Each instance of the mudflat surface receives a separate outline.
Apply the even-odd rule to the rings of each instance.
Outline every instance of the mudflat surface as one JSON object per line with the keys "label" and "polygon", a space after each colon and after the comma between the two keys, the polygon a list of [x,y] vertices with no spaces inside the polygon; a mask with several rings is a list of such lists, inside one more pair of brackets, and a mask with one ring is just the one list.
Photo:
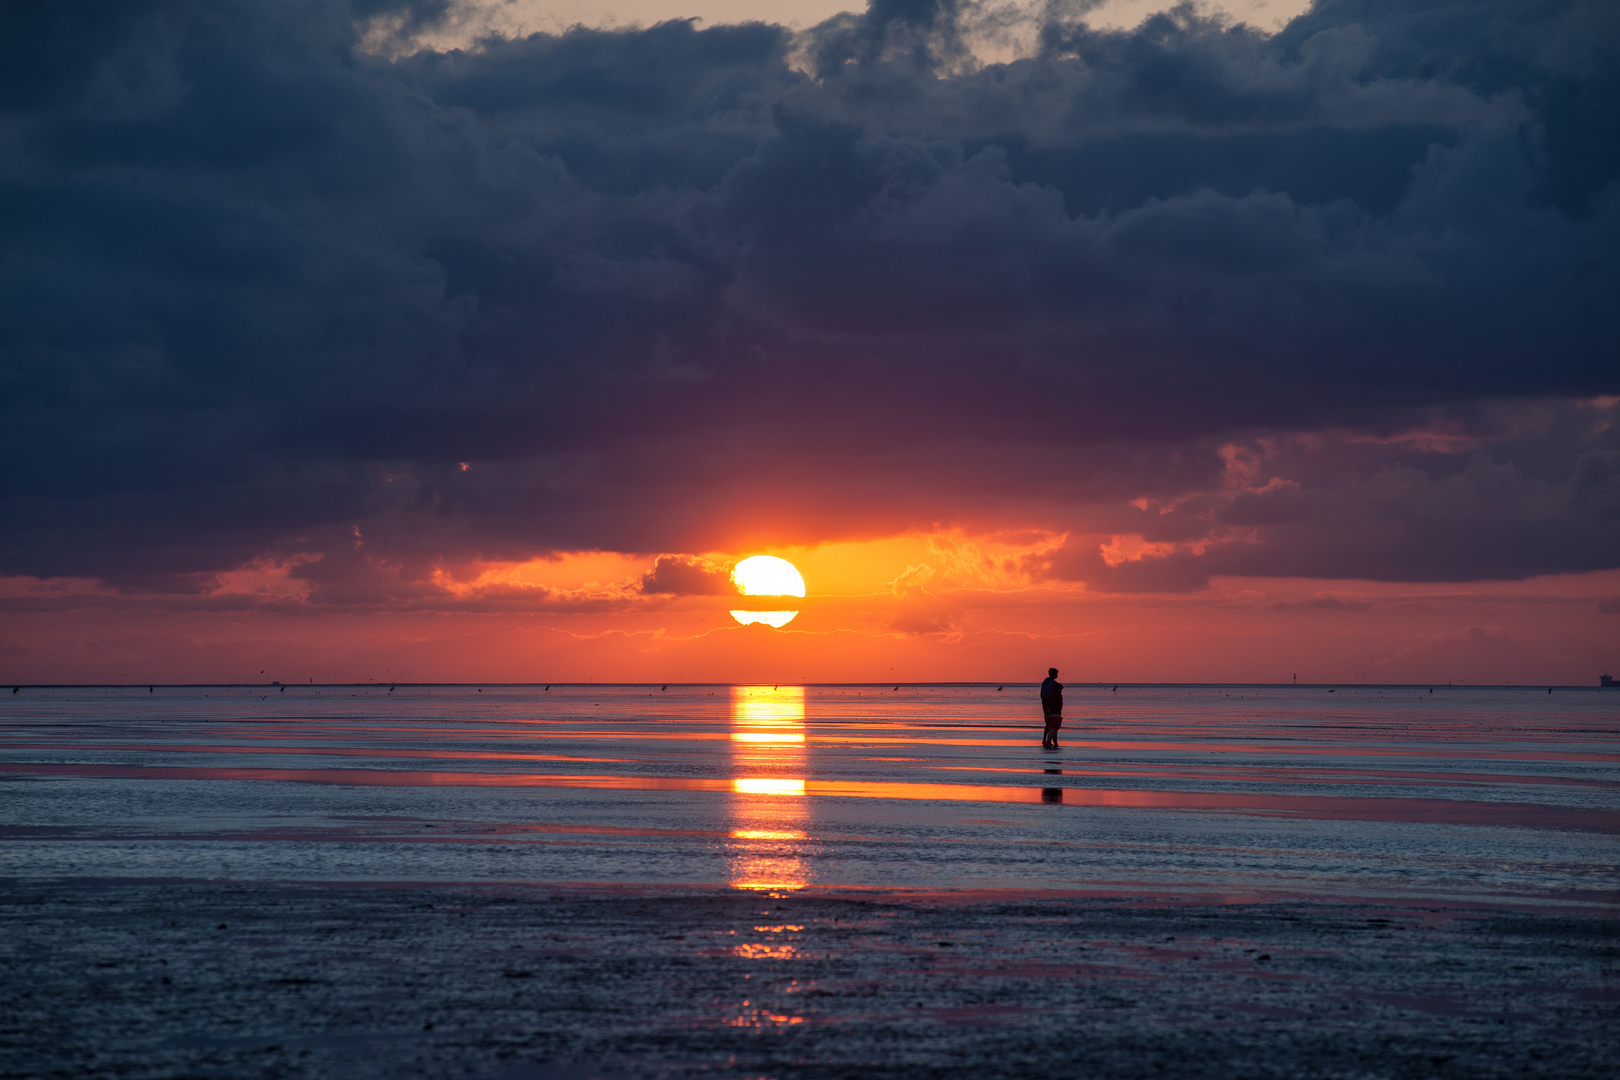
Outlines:
{"label": "mudflat surface", "polygon": [[0,696],[0,1078],[488,1077],[551,1080],[633,1077],[832,1078],[1322,1077],[1336,1079],[1620,1076],[1616,919],[1620,832],[1620,695],[1443,687],[1071,687],[1062,750],[1041,751],[1032,685],[881,687],[262,687],[36,688]]}
{"label": "mudflat surface", "polygon": [[754,894],[726,891],[585,895],[516,887],[162,883],[127,881],[32,883],[0,882],[0,1074],[9,1077],[604,1077],[1607,1077],[1620,1075],[1620,953],[1613,921],[1532,913],[1334,904],[1166,905],[1058,897]]}
{"label": "mudflat surface", "polygon": [[1425,901],[1435,906],[1523,906],[1614,913],[1620,848],[1620,693],[1492,688],[1070,687],[1062,750],[1042,751],[1034,686],[772,687],[284,687],[33,688],[0,698],[0,877],[306,881],[587,882],[750,889],[967,888],[1257,900]]}

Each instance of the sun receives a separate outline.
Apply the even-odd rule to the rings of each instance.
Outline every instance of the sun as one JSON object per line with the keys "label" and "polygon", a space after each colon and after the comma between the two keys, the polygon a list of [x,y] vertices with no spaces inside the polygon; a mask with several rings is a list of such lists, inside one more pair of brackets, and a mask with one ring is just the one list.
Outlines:
{"label": "sun", "polygon": [[789,595],[801,597],[805,595],[804,581],[798,570],[788,561],[777,557],[761,555],[743,559],[736,564],[730,576],[745,595]]}
{"label": "sun", "polygon": [[[777,557],[760,555],[743,559],[736,564],[730,577],[743,595],[804,597],[805,593],[804,581],[798,570],[790,562]],[[798,610],[773,610],[769,611],[731,610],[731,615],[741,624],[761,623],[774,627],[782,627],[798,614]]]}

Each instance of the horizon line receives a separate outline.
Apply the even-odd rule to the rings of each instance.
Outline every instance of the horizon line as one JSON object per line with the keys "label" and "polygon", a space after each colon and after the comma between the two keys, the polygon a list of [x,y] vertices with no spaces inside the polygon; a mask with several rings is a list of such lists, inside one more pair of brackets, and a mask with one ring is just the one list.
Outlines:
{"label": "horizon line", "polygon": [[[762,681],[724,681],[604,682],[582,681],[469,682],[341,681],[317,683],[205,683],[197,682],[31,683],[0,680],[0,688],[11,686],[16,691],[23,689],[137,689],[141,688],[194,689],[368,688],[473,688],[588,687],[592,688],[641,687],[756,687],[760,686],[839,687],[894,687],[909,688],[944,687],[1039,686],[1039,680],[997,680],[895,682],[785,681],[768,684]],[[1217,687],[1267,689],[1488,689],[1613,689],[1596,682],[1573,684],[1534,682],[1487,684],[1445,682],[1397,683],[1318,682],[1314,683],[1199,681],[1154,682],[1136,681],[1087,681],[1063,683],[1065,688],[1119,688],[1152,689]]]}

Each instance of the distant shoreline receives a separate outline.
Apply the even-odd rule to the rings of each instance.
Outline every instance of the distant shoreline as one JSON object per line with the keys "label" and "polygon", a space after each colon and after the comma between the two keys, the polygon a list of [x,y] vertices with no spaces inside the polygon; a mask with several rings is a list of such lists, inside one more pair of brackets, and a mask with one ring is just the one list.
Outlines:
{"label": "distant shoreline", "polygon": [[[0,680],[0,688],[9,686],[27,690],[61,690],[234,689],[258,691],[288,689],[437,689],[553,689],[588,688],[685,689],[727,687],[754,687],[771,684],[755,682],[377,682],[273,683],[31,683]],[[1316,690],[1468,690],[1573,691],[1619,689],[1592,684],[1528,683],[1506,684],[1418,683],[1399,684],[1338,682],[1305,683],[1171,682],[1065,682],[1065,689],[1140,690],[1193,689]],[[1036,688],[1039,679],[1020,681],[920,682],[785,682],[774,685],[813,688],[843,687],[864,689],[993,688]]]}

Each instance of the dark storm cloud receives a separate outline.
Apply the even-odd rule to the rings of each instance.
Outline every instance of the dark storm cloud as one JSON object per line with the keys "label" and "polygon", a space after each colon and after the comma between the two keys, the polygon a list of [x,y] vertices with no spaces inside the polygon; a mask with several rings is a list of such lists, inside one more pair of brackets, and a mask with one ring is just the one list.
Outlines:
{"label": "dark storm cloud", "polygon": [[1553,573],[1612,565],[1620,543],[1620,406],[1556,407],[1542,404],[1474,418],[1479,431],[1470,437],[1465,426],[1385,440],[1346,434],[1233,441],[1221,448],[1228,465],[1222,481],[1168,500],[1115,509],[1107,522],[1111,533],[1141,536],[1145,551],[1118,552],[1112,564],[1094,537],[1078,536],[1030,568],[1054,579],[1086,580],[1095,590],[1125,592],[1181,591],[1203,587],[1213,575],[1356,578],[1392,581],[1463,581]]}
{"label": "dark storm cloud", "polygon": [[[1301,474],[1264,492],[1233,489],[1219,447],[1306,431],[1386,438],[1423,425],[1467,423],[1481,402],[1574,400],[1620,391],[1613,312],[1620,297],[1620,29],[1612,5],[1568,2],[1322,3],[1273,37],[1175,12],[1127,33],[1094,33],[1053,6],[1030,58],[983,67],[970,57],[986,8],[888,0],[799,36],[762,24],[543,35],[450,52],[394,51],[445,13],[434,3],[155,1],[11,5],[0,10],[0,440],[7,466],[0,570],[187,587],[268,552],[325,554],[300,573],[332,603],[428,581],[435,558],[520,557],[554,548],[703,551],[761,518],[794,541],[1019,513],[1027,523],[1078,530],[1043,572],[1121,589],[1194,587],[1214,572],[1422,578],[1499,577],[1616,565],[1620,450],[1586,413],[1534,438],[1483,431],[1468,447],[1374,463],[1336,446],[1280,464]],[[1164,553],[1109,564],[1095,535],[1138,533]],[[357,525],[386,582],[350,553]]]}

